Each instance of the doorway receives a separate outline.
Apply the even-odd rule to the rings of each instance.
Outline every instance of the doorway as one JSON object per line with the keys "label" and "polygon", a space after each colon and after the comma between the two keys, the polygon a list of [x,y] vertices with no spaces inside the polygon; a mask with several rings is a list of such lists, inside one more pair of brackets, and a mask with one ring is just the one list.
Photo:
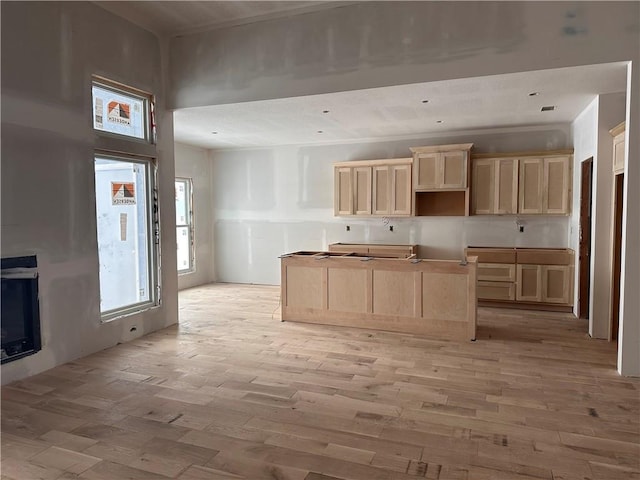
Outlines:
{"label": "doorway", "polygon": [[622,227],[623,193],[624,185],[624,174],[619,174],[614,176],[614,194],[613,217],[613,232],[612,283],[611,320],[611,340],[616,342],[618,338],[619,322],[620,285],[621,263]]}
{"label": "doorway", "polygon": [[578,309],[578,318],[585,319],[589,319],[590,279],[591,237],[592,180],[593,164],[593,157],[582,162],[581,167],[580,213],[579,238],[579,286]]}

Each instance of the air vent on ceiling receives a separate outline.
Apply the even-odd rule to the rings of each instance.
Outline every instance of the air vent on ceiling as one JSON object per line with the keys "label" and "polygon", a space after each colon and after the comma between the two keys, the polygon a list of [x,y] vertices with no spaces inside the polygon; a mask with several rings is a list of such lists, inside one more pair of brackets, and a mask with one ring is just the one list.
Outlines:
{"label": "air vent on ceiling", "polygon": [[543,106],[541,109],[542,112],[549,111],[554,111],[556,107],[554,106]]}

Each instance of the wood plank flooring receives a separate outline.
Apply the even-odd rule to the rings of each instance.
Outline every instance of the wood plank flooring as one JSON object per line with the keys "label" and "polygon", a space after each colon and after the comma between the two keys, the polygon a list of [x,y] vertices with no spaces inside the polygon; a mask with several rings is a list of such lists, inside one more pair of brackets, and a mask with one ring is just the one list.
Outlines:
{"label": "wood plank flooring", "polygon": [[428,479],[447,480],[611,480],[640,478],[640,380],[620,377],[615,370],[615,344],[587,338],[586,323],[566,314],[480,308],[477,342],[437,341],[410,335],[279,321],[279,287],[216,284],[180,292],[180,324],[89,356],[2,388],[2,479],[176,479],[185,480],[237,479],[322,480]]}

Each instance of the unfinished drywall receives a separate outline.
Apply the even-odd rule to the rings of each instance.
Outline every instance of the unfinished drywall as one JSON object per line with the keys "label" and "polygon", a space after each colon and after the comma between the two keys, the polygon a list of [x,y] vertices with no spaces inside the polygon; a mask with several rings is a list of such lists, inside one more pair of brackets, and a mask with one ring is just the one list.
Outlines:
{"label": "unfinished drywall", "polygon": [[[577,253],[579,248],[581,168],[581,162],[593,157],[591,232],[589,331],[591,337],[609,339],[610,327],[611,292],[610,288],[611,280],[612,243],[611,232],[612,187],[613,180],[612,167],[613,139],[608,131],[621,122],[625,115],[625,93],[600,95],[573,122],[574,150],[573,203],[576,208],[572,211],[569,244]],[[579,277],[579,260],[576,255],[575,284],[575,305],[577,309]]]}
{"label": "unfinished drywall", "polygon": [[640,117],[640,61],[637,60],[629,64],[626,99],[625,174],[624,181],[622,247],[621,259],[622,259],[620,306],[620,328],[618,340],[618,370],[622,375],[640,376],[640,315],[640,247],[640,208],[640,141],[640,131],[638,124]]}
{"label": "unfinished drywall", "polygon": [[[100,323],[100,307],[94,183],[94,150],[97,146],[119,150],[123,148],[158,157],[158,182],[162,246],[175,244],[173,182],[174,174],[172,120],[165,107],[161,78],[160,51],[157,39],[151,34],[88,2],[1,2],[2,64],[2,188],[1,193],[2,257],[37,254],[40,279],[39,286],[43,348],[36,354],[1,366],[3,384],[46,370],[60,364],[164,327],[177,321],[177,288],[175,251],[162,251],[162,304],[157,308],[106,323]],[[126,146],[124,142],[96,136],[92,128],[91,74],[98,74],[153,93],[157,100],[156,116],[159,144]]]}
{"label": "unfinished drywall", "polygon": [[176,37],[171,40],[171,107],[179,108],[295,96],[478,76],[627,60],[637,56],[639,5],[635,2],[360,2],[345,5],[337,3],[333,8],[285,18]]}
{"label": "unfinished drywall", "polygon": [[338,161],[409,157],[411,146],[473,142],[476,152],[502,152],[570,148],[570,125],[558,125],[548,127],[461,132],[419,139],[365,143],[352,143],[318,146],[297,146],[212,152],[213,164],[213,199],[215,223],[215,238],[216,276],[219,281],[230,282],[280,284],[279,255],[296,250],[323,250],[332,242],[410,243],[419,245],[421,257],[442,259],[463,257],[464,248],[469,245],[537,247],[567,247],[569,217],[519,217],[526,229],[519,233],[515,216],[433,217],[399,218],[357,218],[333,217],[333,163]]}
{"label": "unfinished drywall", "polygon": [[183,289],[212,282],[214,281],[213,270],[214,263],[212,238],[213,238],[211,207],[212,203],[211,194],[211,163],[206,150],[196,147],[175,142],[175,167],[176,177],[188,178],[192,180],[193,220],[195,259],[195,263],[193,271],[178,275],[178,289]]}

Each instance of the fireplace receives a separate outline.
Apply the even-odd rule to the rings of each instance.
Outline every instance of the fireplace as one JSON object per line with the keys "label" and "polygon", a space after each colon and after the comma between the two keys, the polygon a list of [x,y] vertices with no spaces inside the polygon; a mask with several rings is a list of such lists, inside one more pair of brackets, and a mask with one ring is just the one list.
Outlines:
{"label": "fireplace", "polygon": [[1,311],[0,323],[1,329],[1,363],[3,364],[38,352],[41,348],[39,303],[38,299],[38,281],[37,260],[35,256],[2,258],[0,271],[1,287],[1,295],[0,299]]}

